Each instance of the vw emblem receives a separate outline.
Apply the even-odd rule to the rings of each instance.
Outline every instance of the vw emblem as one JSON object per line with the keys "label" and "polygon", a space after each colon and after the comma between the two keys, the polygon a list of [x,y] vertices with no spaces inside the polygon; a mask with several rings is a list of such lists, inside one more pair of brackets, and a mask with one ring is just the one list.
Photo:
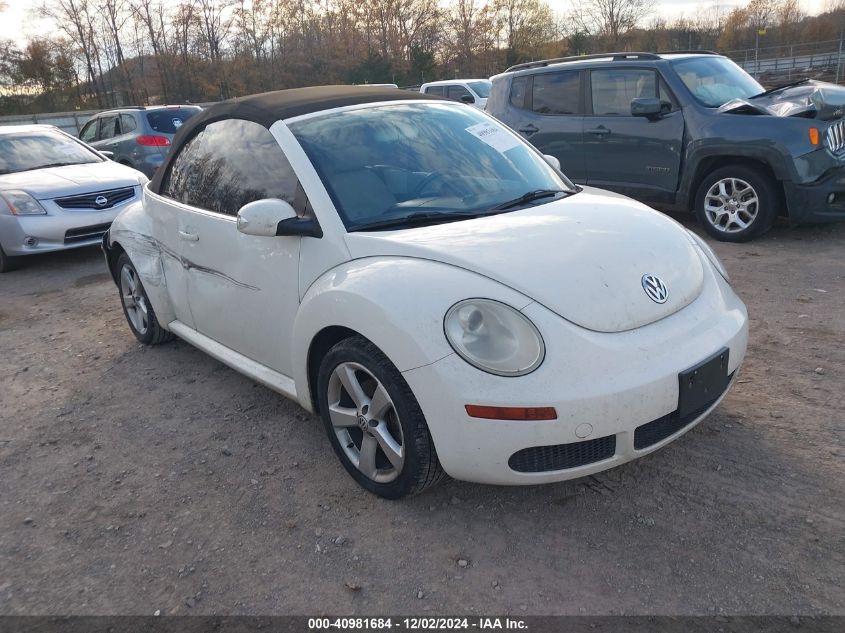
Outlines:
{"label": "vw emblem", "polygon": [[101,207],[105,206],[108,202],[108,199],[104,196],[101,195],[96,197],[94,201],[97,205]]}
{"label": "vw emblem", "polygon": [[644,274],[641,280],[642,286],[648,297],[656,303],[661,304],[665,303],[668,298],[668,289],[662,280],[654,275],[650,274]]}
{"label": "vw emblem", "polygon": [[367,431],[369,426],[368,422],[365,416],[359,414],[358,419],[358,424],[359,428],[363,431]]}

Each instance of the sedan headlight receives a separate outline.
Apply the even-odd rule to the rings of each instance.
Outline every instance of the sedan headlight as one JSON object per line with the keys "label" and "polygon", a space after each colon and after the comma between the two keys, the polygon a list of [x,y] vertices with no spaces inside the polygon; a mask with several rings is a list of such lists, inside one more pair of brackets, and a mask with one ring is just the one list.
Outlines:
{"label": "sedan headlight", "polygon": [[444,319],[445,334],[452,348],[465,360],[481,370],[500,376],[520,376],[532,372],[542,363],[545,351],[542,337],[533,323],[517,310],[500,302],[487,299],[468,299],[451,306]]}
{"label": "sedan headlight", "polygon": [[704,254],[711,263],[723,277],[726,281],[730,282],[730,278],[724,265],[720,259],[708,244],[694,232],[688,230],[688,233],[694,245],[696,245]]}
{"label": "sedan headlight", "polygon": [[9,190],[0,192],[0,196],[5,202],[10,212],[14,215],[45,215],[47,212],[36,199],[26,192],[18,190]]}

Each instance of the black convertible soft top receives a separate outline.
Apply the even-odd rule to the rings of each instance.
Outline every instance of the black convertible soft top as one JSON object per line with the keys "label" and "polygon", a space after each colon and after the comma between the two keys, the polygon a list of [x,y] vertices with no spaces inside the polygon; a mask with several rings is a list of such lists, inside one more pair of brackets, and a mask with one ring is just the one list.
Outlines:
{"label": "black convertible soft top", "polygon": [[235,118],[256,122],[268,128],[277,121],[315,112],[364,103],[404,100],[442,100],[443,97],[392,88],[338,85],[300,88],[263,93],[219,102],[187,120],[174,137],[171,149],[163,163],[156,172],[149,186],[151,191],[159,194],[163,177],[180,148],[200,130],[208,124],[222,119]]}

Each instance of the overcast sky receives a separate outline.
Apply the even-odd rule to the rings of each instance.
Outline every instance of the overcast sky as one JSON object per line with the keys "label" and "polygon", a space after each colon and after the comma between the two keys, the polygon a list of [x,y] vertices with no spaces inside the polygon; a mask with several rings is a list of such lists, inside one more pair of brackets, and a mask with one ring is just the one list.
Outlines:
{"label": "overcast sky", "polygon": [[[0,15],[0,39],[12,39],[18,42],[23,42],[29,37],[50,32],[54,27],[50,24],[35,18],[31,13],[30,9],[35,3],[31,0],[6,0],[8,7],[5,12]],[[661,15],[671,19],[682,14],[693,15],[699,7],[711,7],[715,3],[711,1],[689,0],[657,0],[657,12]],[[812,14],[819,12],[825,0],[800,0],[805,11]],[[548,0],[553,9],[561,13],[566,13],[571,5],[571,0]],[[727,7],[748,3],[742,0],[719,0],[719,5]]]}

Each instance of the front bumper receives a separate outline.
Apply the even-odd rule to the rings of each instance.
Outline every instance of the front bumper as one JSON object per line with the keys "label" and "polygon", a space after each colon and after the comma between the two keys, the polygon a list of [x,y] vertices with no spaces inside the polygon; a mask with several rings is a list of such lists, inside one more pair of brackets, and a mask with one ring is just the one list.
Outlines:
{"label": "front bumper", "polygon": [[108,209],[98,211],[82,209],[69,210],[58,206],[51,200],[40,200],[48,215],[17,216],[0,214],[0,244],[7,255],[19,256],[64,250],[101,244],[103,235],[117,216],[128,204],[137,199],[137,193],[134,197]]}
{"label": "front bumper", "polygon": [[[519,378],[503,378],[480,372],[453,354],[430,365],[407,371],[403,374],[418,399],[429,426],[443,469],[456,479],[495,484],[537,484],[577,478],[616,466],[661,448],[691,428],[716,406],[727,390],[710,407],[678,425],[671,416],[678,406],[678,374],[726,347],[729,351],[728,373],[735,379],[745,354],[747,342],[747,310],[723,279],[708,266],[702,294],[690,305],[671,316],[632,331],[610,334],[590,331],[571,324],[536,302],[522,310],[543,333],[547,351],[546,360],[536,372]],[[471,418],[465,413],[465,404],[519,407],[555,406],[558,418],[551,421],[508,421]],[[581,465],[536,473],[511,468],[516,452],[548,446],[546,452],[571,451]],[[660,427],[650,443],[635,442],[636,430],[651,422]]]}
{"label": "front bumper", "polygon": [[837,168],[818,180],[807,184],[799,184],[788,181],[784,181],[784,187],[789,219],[797,223],[819,223],[845,220],[845,168]]}

